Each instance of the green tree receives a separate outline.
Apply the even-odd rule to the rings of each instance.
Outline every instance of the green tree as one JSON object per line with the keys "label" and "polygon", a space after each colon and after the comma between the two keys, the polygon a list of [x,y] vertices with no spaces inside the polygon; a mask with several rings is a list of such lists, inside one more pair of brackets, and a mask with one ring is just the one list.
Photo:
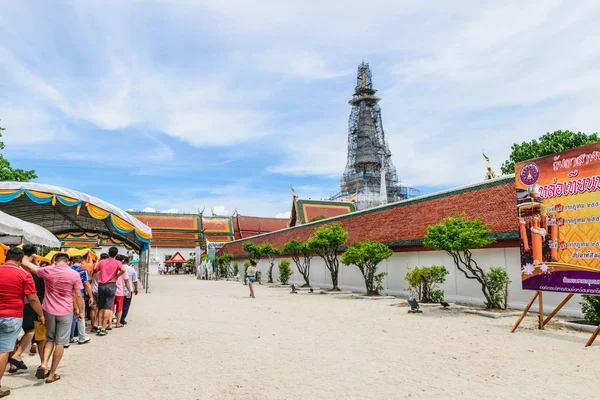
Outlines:
{"label": "green tree", "polygon": [[279,280],[283,285],[287,285],[289,279],[293,273],[292,269],[290,267],[290,261],[285,259],[281,260],[281,261],[278,266],[279,272]]}
{"label": "green tree", "polygon": [[476,280],[481,285],[481,289],[486,299],[486,306],[489,308],[500,308],[490,289],[483,270],[473,258],[471,250],[483,247],[496,241],[490,235],[489,225],[483,224],[481,217],[474,219],[470,219],[464,214],[459,215],[448,217],[440,224],[433,226],[428,226],[426,236],[424,240],[424,246],[437,250],[443,250],[452,257],[458,270],[462,272],[467,279]]}
{"label": "green tree", "polygon": [[257,263],[259,262],[262,255],[262,246],[257,245],[250,241],[244,243],[243,248],[242,246],[243,251],[247,252],[248,254],[249,259],[254,261]]}
{"label": "green tree", "polygon": [[345,265],[354,265],[358,267],[363,276],[368,296],[374,295],[378,295],[379,291],[383,289],[382,282],[387,273],[377,273],[377,267],[380,262],[389,258],[393,253],[385,244],[367,239],[361,242],[356,242],[347,248],[342,257],[342,263]]}
{"label": "green tree", "polygon": [[491,266],[489,271],[485,273],[485,279],[487,283],[493,308],[495,308],[499,305],[504,309],[508,309],[508,287],[512,281],[511,281],[505,268],[500,266],[496,267]]}
{"label": "green tree", "polygon": [[275,261],[275,257],[281,255],[281,250],[272,246],[272,245],[268,243],[264,243],[261,247],[260,245],[261,255],[266,255],[269,261],[268,278],[268,283],[273,283],[273,270]]}
{"label": "green tree", "polygon": [[313,218],[308,222],[314,222],[326,219],[326,217],[324,216],[318,216]]}
{"label": "green tree", "polygon": [[545,134],[537,140],[535,139],[531,141],[518,144],[513,144],[511,153],[508,160],[504,162],[501,168],[503,174],[511,174],[515,172],[515,164],[524,161],[560,152],[600,141],[598,133],[588,134],[580,132],[575,133],[567,130],[563,131],[559,130],[554,132]]}
{"label": "green tree", "polygon": [[[16,169],[11,167],[10,162],[7,160],[0,154],[0,181],[6,181],[27,182],[37,178],[35,171],[31,170]],[[4,150],[5,146],[4,142],[0,141],[0,150]],[[2,132],[5,128],[0,127],[0,139],[2,136]]]}
{"label": "green tree", "polygon": [[416,297],[420,302],[429,303],[433,303],[443,301],[444,297],[444,291],[438,287],[438,285],[444,283],[449,273],[445,266],[436,266],[426,267],[422,267],[408,268],[404,279],[409,283],[410,287],[409,289],[412,295]]}
{"label": "green tree", "polygon": [[238,276],[239,272],[239,264],[237,261],[233,263],[233,275],[234,277]]}
{"label": "green tree", "polygon": [[600,324],[600,296],[583,295],[581,304],[584,317],[587,322],[591,324]]}
{"label": "green tree", "polygon": [[309,243],[304,243],[297,240],[292,240],[283,245],[283,253],[290,256],[296,265],[298,271],[302,276],[306,283],[301,287],[310,287],[310,280],[309,282],[311,260],[314,255],[314,249],[310,248]]}
{"label": "green tree", "polygon": [[318,230],[317,229],[307,242],[309,247],[314,250],[316,254],[323,258],[327,268],[330,272],[332,280],[332,291],[340,291],[338,284],[339,264],[338,255],[341,245],[346,241],[348,234],[339,223],[338,223],[321,226]]}
{"label": "green tree", "polygon": [[217,257],[216,259],[217,269],[219,273],[220,277],[229,278],[230,274],[230,263],[233,259],[233,255],[228,253]]}

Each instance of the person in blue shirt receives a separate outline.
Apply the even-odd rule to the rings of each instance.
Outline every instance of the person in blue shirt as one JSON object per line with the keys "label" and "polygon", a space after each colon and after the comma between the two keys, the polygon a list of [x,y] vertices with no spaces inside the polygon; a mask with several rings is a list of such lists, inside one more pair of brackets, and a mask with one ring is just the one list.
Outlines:
{"label": "person in blue shirt", "polygon": [[[91,283],[91,279],[87,270],[81,267],[81,263],[85,260],[80,256],[71,257],[71,269],[79,273],[84,289],[81,290],[83,299],[87,298],[89,306],[92,306],[93,302]],[[78,341],[79,344],[87,344],[91,339],[86,334],[85,307],[84,305],[83,310],[76,310],[74,314],[71,331],[71,343],[75,343],[75,330],[77,327]],[[83,319],[78,319],[79,312],[76,312],[79,311],[83,314]]]}

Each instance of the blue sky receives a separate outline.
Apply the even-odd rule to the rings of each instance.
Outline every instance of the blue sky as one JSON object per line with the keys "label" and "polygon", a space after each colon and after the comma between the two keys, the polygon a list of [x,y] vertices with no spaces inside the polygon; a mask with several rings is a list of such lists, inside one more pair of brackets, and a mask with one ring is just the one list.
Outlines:
{"label": "blue sky", "polygon": [[600,12],[592,0],[577,2],[577,8],[565,1],[465,1],[461,2],[343,1],[160,1],[21,1],[4,3],[0,15],[0,118],[7,147],[3,154],[17,167],[37,169],[40,181],[90,193],[125,209],[194,212],[205,207],[216,212],[266,216],[284,215],[290,210],[290,184],[301,197],[324,198],[336,191],[346,162],[348,102],[353,90],[356,68],[363,57],[370,63],[381,104],[384,126],[398,173],[403,183],[429,192],[480,181],[486,172],[481,150],[489,154],[497,173],[512,143],[531,139],[558,128],[594,132],[599,125],[600,39],[596,25]]}

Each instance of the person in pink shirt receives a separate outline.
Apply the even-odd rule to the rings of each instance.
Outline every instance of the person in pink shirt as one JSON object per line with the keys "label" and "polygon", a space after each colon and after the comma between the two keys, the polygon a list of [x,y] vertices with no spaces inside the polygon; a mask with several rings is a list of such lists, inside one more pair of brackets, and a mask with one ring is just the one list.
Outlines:
{"label": "person in pink shirt", "polygon": [[[69,268],[69,256],[64,253],[58,253],[54,259],[54,265],[40,268],[33,264],[25,261],[21,264],[23,268],[43,279],[45,286],[45,294],[42,306],[46,321],[47,337],[42,364],[37,368],[36,375],[38,379],[46,378],[46,383],[52,383],[61,378],[56,372],[64,352],[64,346],[69,344],[70,338],[70,333],[74,310],[78,318],[83,318],[83,300],[80,293],[83,288],[79,274]],[[50,371],[46,374],[49,358],[53,354]]]}
{"label": "person in pink shirt", "polygon": [[[127,289],[128,293],[131,293],[131,286],[129,281],[129,277],[127,273],[121,275],[117,278],[116,285],[116,292],[114,304],[114,309],[116,309],[116,319],[117,323],[116,327],[119,328],[123,327],[124,325],[120,323],[122,315],[125,296],[125,286]],[[123,263],[123,262],[127,257],[119,254],[116,258],[119,262]],[[113,324],[109,324],[109,328],[110,326]]]}
{"label": "person in pink shirt", "polygon": [[126,271],[121,262],[117,260],[118,250],[116,247],[111,247],[108,252],[109,258],[105,260],[101,260],[93,270],[98,276],[98,303],[99,315],[97,331],[97,336],[104,336],[107,334],[106,327],[110,327],[112,319],[112,310],[115,299],[117,287],[116,283],[119,276],[123,275]]}

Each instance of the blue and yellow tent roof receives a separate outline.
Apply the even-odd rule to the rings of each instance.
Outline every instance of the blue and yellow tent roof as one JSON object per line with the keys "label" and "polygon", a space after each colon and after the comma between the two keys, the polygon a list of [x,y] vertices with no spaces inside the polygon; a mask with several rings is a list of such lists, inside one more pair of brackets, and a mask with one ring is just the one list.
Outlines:
{"label": "blue and yellow tent roof", "polygon": [[11,182],[0,182],[0,210],[29,222],[42,226],[56,235],[74,232],[96,233],[125,243],[137,250],[144,250],[149,244],[152,237],[152,230],[147,226],[124,211],[105,201],[83,193],[64,188],[48,185],[33,183]]}

